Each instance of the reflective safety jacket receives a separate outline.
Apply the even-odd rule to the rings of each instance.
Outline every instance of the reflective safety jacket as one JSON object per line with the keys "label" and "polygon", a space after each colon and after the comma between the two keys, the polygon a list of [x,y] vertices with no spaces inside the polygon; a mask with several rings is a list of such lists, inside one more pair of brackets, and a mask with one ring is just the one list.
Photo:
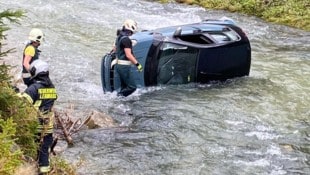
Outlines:
{"label": "reflective safety jacket", "polygon": [[[32,45],[30,44],[32,43],[30,43],[26,45],[24,49],[23,56],[23,60],[22,60],[24,63],[25,54],[25,50],[29,47],[33,47],[35,51],[34,55],[30,61],[29,64],[30,64],[35,60],[39,59],[39,56],[41,51],[37,48]],[[28,73],[28,72],[24,66],[22,62],[23,68],[22,73]]]}
{"label": "reflective safety jacket", "polygon": [[[35,108],[38,112],[39,125],[37,129],[38,129],[38,133],[42,133],[43,132],[44,134],[53,133],[54,115],[53,111],[52,113],[52,108],[57,97],[56,89],[54,87],[52,83],[45,84],[39,81],[35,81],[35,83],[31,84],[25,91],[25,92],[20,94],[19,96],[21,96],[27,99]],[[50,85],[48,86],[45,85]]]}

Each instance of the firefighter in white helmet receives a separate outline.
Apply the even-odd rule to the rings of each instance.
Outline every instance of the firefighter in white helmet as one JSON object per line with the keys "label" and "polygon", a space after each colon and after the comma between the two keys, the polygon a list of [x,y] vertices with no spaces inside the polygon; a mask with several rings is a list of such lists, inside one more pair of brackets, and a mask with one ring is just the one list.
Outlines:
{"label": "firefighter in white helmet", "polygon": [[23,93],[19,93],[18,95],[28,100],[34,107],[38,111],[37,115],[39,124],[37,130],[37,140],[39,144],[38,156],[38,160],[39,174],[47,174],[51,170],[50,165],[49,156],[53,142],[53,134],[54,114],[52,110],[54,103],[57,98],[56,90],[52,82],[49,77],[49,67],[47,63],[41,60],[34,60],[30,66],[30,71],[32,83]]}
{"label": "firefighter in white helmet", "polygon": [[140,72],[142,72],[143,68],[134,55],[132,49],[133,45],[131,40],[129,37],[136,32],[137,32],[137,24],[134,20],[128,19],[123,23],[122,29],[117,37],[115,44],[115,50],[117,58],[116,71],[116,76],[120,78],[121,86],[121,88],[117,90],[119,96],[127,96],[131,94],[136,90],[137,86],[135,82],[134,76],[133,73],[135,72],[130,70],[134,67]]}
{"label": "firefighter in white helmet", "polygon": [[41,30],[37,28],[33,28],[30,32],[28,37],[29,41],[25,47],[23,54],[23,58],[22,65],[23,68],[22,73],[22,77],[24,82],[28,87],[31,83],[31,76],[29,70],[30,72],[30,64],[35,60],[39,59],[40,52],[41,52],[38,48],[43,41],[44,39],[44,34]]}

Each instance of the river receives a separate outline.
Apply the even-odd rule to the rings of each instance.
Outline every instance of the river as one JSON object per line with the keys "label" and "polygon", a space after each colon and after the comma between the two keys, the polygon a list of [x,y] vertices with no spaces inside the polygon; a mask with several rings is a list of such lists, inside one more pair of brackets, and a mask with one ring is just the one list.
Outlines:
{"label": "river", "polygon": [[[98,175],[141,174],[153,175],[157,174],[202,175],[221,175],[232,174],[245,175],[252,174],[263,175],[310,174],[310,32],[264,22],[258,18],[222,11],[206,10],[200,7],[169,3],[163,4],[149,1],[135,0],[130,1],[108,0],[0,0],[0,9],[24,9],[27,13],[19,25],[11,23],[6,42],[8,47],[16,47],[16,52],[10,55],[11,62],[19,66],[24,45],[31,27],[40,27],[46,35],[45,42],[39,47],[42,51],[41,58],[50,64],[51,77],[57,88],[59,96],[56,107],[61,109],[73,105],[77,112],[85,113],[95,110],[108,114],[114,118],[122,128],[102,128],[82,131],[74,136],[75,145],[60,154],[66,160],[78,166],[77,172],[82,175]],[[140,89],[127,98],[118,98],[115,93],[103,93],[100,80],[100,65],[102,56],[111,50],[116,31],[127,17],[137,20],[140,30],[201,21],[206,18],[219,18],[223,16],[233,18],[249,37],[252,48],[252,64],[249,76],[230,80],[226,82],[203,85],[199,84],[153,87]]]}

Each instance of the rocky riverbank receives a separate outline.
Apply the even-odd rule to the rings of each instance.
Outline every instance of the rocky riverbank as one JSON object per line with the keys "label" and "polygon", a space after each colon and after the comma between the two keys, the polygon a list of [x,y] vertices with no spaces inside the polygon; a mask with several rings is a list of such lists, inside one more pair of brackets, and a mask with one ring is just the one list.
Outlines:
{"label": "rocky riverbank", "polygon": [[160,2],[170,2],[185,3],[191,5],[197,5],[208,9],[223,10],[232,12],[236,12],[258,17],[269,22],[285,25],[303,30],[310,31],[310,1],[306,0],[288,0],[284,1],[280,0],[255,0],[257,1],[249,0],[160,0]]}

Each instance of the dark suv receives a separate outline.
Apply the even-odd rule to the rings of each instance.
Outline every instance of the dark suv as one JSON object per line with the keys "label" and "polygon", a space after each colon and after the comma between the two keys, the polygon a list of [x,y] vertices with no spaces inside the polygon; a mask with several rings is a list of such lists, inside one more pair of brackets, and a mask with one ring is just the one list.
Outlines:
{"label": "dark suv", "polygon": [[[184,84],[193,82],[200,83],[207,83],[214,80],[222,80],[249,75],[251,60],[251,47],[248,39],[245,33],[228,18],[223,20],[204,20],[198,23],[167,27],[153,30],[137,32],[129,38],[133,41],[133,51],[135,56],[144,69],[143,72],[138,72],[133,64],[131,70],[137,72],[133,74],[138,87],[156,86],[162,84]],[[102,85],[104,92],[111,92],[119,88],[120,84],[119,80],[114,75],[114,66],[115,54],[108,53],[102,58],[101,73]]]}

